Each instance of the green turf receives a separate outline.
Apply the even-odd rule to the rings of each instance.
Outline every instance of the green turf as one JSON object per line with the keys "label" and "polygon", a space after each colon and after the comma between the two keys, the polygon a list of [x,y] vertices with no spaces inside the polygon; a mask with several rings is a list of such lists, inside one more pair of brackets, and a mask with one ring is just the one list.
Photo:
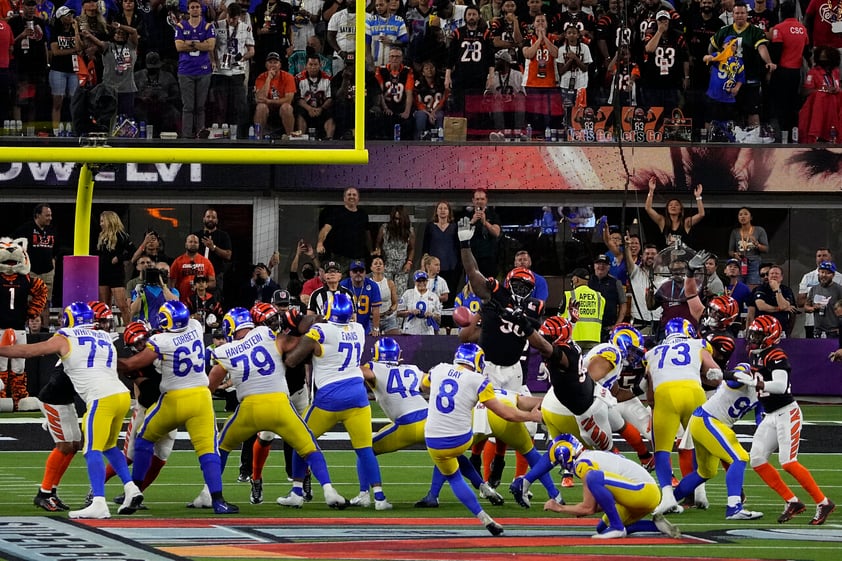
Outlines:
{"label": "green turf", "polygon": [[[654,556],[713,557],[834,561],[839,558],[837,541],[841,539],[842,510],[831,517],[828,523],[818,529],[808,525],[814,507],[784,526],[775,521],[784,504],[749,469],[746,479],[747,508],[765,512],[765,518],[748,522],[728,522],[724,520],[725,488],[722,474],[708,484],[708,496],[713,506],[708,511],[692,510],[671,518],[685,534],[714,538],[715,542],[696,545],[641,547],[600,543],[585,547],[570,547],[564,553],[624,553]],[[425,451],[404,451],[380,457],[385,489],[395,509],[385,514],[390,517],[471,517],[445,487],[439,509],[413,509],[413,503],[425,494],[430,476],[431,462]],[[321,500],[321,492],[314,488],[316,499],[302,510],[285,509],[274,504],[275,497],[286,493],[289,487],[282,467],[283,455],[278,449],[272,453],[264,477],[264,505],[249,505],[249,483],[236,483],[238,456],[232,453],[224,478],[226,499],[240,505],[242,517],[337,517],[337,511],[330,510]],[[201,474],[193,452],[175,452],[159,478],[145,495],[150,511],[137,513],[136,517],[213,517],[209,510],[197,511],[183,507],[202,489]],[[1,452],[0,457],[0,516],[48,514],[32,506],[32,499],[42,476],[46,452],[31,453]],[[803,454],[801,460],[813,473],[824,491],[842,502],[842,471],[836,469],[840,456],[836,454]],[[354,455],[350,452],[328,451],[326,456],[336,488],[349,498],[357,493]],[[88,488],[86,471],[81,457],[75,459],[61,484],[60,497],[71,506],[78,507]],[[511,499],[502,507],[486,506],[494,518],[518,517],[541,518],[547,516],[541,509],[545,496],[543,488],[536,486],[532,509],[522,510]],[[738,529],[805,532],[809,539],[776,540],[724,535],[725,531]],[[384,514],[372,510],[351,509],[341,516],[380,517]],[[578,481],[576,487],[564,492],[567,502],[580,500],[581,487]],[[115,479],[106,487],[109,499],[123,490]],[[805,503],[810,504],[809,496],[793,483],[793,488]],[[504,482],[512,479],[513,457],[504,475]],[[509,499],[508,491],[501,487],[502,494]],[[537,547],[527,551],[547,551]]]}

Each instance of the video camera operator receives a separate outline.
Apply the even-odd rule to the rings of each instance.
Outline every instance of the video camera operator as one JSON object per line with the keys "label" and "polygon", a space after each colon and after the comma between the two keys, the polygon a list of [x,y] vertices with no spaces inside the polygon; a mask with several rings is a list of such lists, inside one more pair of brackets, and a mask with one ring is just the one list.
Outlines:
{"label": "video camera operator", "polygon": [[157,312],[161,305],[165,302],[179,299],[179,293],[177,289],[172,289],[168,286],[169,278],[169,266],[164,262],[152,263],[141,271],[141,281],[135,288],[131,295],[132,299],[130,309],[133,320],[145,321],[157,328],[156,322]]}

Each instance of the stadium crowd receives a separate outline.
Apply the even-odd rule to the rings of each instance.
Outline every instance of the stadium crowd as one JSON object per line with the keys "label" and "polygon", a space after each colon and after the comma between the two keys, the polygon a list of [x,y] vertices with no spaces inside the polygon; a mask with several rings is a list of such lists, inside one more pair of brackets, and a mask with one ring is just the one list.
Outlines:
{"label": "stadium crowd", "polygon": [[[791,134],[802,142],[836,142],[840,125],[839,15],[828,1],[698,0],[671,3],[667,0],[482,0],[479,5],[443,0],[371,0],[365,9],[366,111],[371,139],[439,139],[445,117],[466,117],[468,137],[501,140],[527,134],[543,139],[549,129],[563,140],[573,122],[587,128],[599,123],[601,106],[637,107],[629,122],[690,119],[696,126],[732,122],[748,133],[735,137],[731,126],[714,127],[720,134],[711,140],[763,142]],[[16,123],[52,123],[36,130],[44,134],[82,134],[103,128],[102,120],[115,114],[135,123],[120,133],[126,135],[177,132],[182,138],[207,137],[259,138],[270,134],[352,139],[355,65],[355,4],[346,0],[179,0],[69,0],[63,4],[49,0],[1,0],[0,23],[0,117],[7,133],[20,134]]]}

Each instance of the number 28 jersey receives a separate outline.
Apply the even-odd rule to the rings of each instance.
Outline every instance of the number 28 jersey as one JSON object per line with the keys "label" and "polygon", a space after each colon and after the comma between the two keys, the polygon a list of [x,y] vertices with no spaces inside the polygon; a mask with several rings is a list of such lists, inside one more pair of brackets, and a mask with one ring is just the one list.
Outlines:
{"label": "number 28 jersey", "polygon": [[116,368],[117,353],[109,333],[103,331],[86,328],[62,328],[56,334],[67,339],[70,349],[66,355],[60,357],[66,375],[70,378],[77,393],[87,403],[97,399],[129,391],[119,379]]}
{"label": "number 28 jersey", "polygon": [[146,344],[158,355],[154,363],[156,369],[161,373],[162,379],[160,385],[161,392],[205,386],[209,383],[205,370],[205,347],[203,337],[203,326],[196,320],[191,318],[186,329],[180,332],[165,332],[153,335]]}
{"label": "number 28 jersey", "polygon": [[426,417],[428,404],[425,398],[421,395],[421,382],[424,375],[417,366],[408,364],[396,365],[377,362],[372,362],[368,364],[375,377],[375,382],[371,387],[377,401],[389,419],[396,422],[400,421],[413,422]]}
{"label": "number 28 jersey", "polygon": [[314,340],[319,346],[319,352],[314,353],[312,374],[314,383],[319,390],[330,384],[347,380],[358,379],[362,382],[364,378],[360,366],[360,361],[365,340],[364,328],[358,323],[350,322],[344,325],[329,323],[322,323],[314,324],[305,336]]}
{"label": "number 28 jersey", "polygon": [[282,356],[277,349],[275,334],[267,326],[258,326],[248,332],[245,337],[217,347],[211,351],[213,360],[229,373],[237,394],[237,400],[242,401],[246,396],[281,392],[290,395],[285,375],[285,368]]}
{"label": "number 28 jersey", "polygon": [[477,373],[457,365],[442,363],[433,368],[423,383],[430,386],[430,395],[427,422],[425,428],[425,438],[430,439],[442,439],[441,445],[436,448],[448,448],[446,439],[463,436],[473,431],[473,410],[478,401],[484,402],[496,397],[493,386],[483,374]]}

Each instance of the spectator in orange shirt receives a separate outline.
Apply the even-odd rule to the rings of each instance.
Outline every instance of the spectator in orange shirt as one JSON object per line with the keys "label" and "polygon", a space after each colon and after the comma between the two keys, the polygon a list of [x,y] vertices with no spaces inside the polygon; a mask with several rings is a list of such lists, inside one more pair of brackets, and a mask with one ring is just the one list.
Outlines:
{"label": "spectator in orange shirt", "polygon": [[[561,110],[557,84],[556,62],[559,52],[556,35],[548,35],[547,28],[547,19],[544,14],[540,14],[535,17],[533,24],[535,32],[529,39],[529,46],[522,47],[522,52],[526,61],[525,68],[525,81],[528,119],[533,126],[538,126],[538,130],[543,131],[547,126],[551,126],[550,116],[560,115]],[[557,129],[560,123],[555,123]]]}
{"label": "spectator in orange shirt", "polygon": [[278,113],[286,134],[291,134],[294,129],[294,113],[292,105],[297,87],[294,77],[281,69],[281,56],[276,52],[271,52],[267,55],[265,63],[267,70],[257,77],[254,85],[256,105],[254,116],[254,124],[259,124],[264,131],[268,117],[273,113]]}
{"label": "spectator in orange shirt", "polygon": [[189,308],[194,292],[195,277],[206,277],[208,281],[207,289],[212,290],[216,285],[215,276],[216,274],[212,263],[199,252],[200,242],[198,236],[191,234],[186,237],[185,246],[185,253],[175,258],[170,268],[170,285],[178,289],[180,300]]}

